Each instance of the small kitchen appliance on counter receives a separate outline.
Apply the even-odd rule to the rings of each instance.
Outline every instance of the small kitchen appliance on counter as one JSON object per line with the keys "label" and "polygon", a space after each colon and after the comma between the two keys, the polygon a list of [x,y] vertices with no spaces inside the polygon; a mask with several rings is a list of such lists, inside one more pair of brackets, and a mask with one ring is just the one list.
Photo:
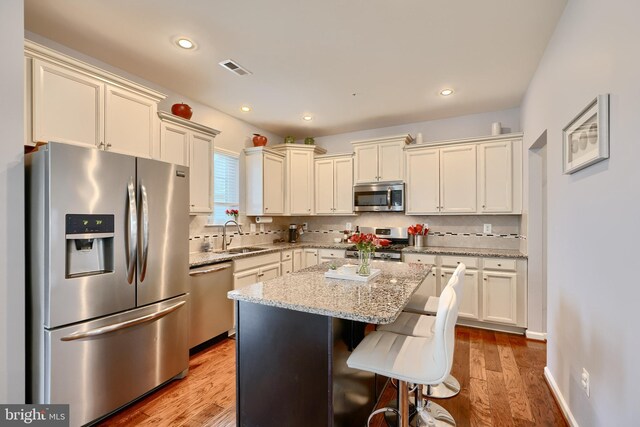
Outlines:
{"label": "small kitchen appliance on counter", "polygon": [[[391,244],[388,246],[377,248],[371,256],[375,259],[379,260],[402,261],[402,249],[408,246],[408,233],[406,228],[400,227],[359,227],[359,231],[364,234],[373,234],[382,239],[386,239],[391,241]],[[346,249],[345,257],[357,259],[358,257],[358,251],[355,245]]]}
{"label": "small kitchen appliance on counter", "polygon": [[26,156],[27,173],[28,251],[28,324],[29,368],[28,403],[41,404],[65,403],[70,405],[70,425],[85,425],[108,414],[173,378],[185,376],[188,369],[188,333],[189,311],[188,277],[189,256],[188,239],[189,171],[187,167],[88,148],[53,142]]}
{"label": "small kitchen appliance on counter", "polygon": [[299,235],[298,228],[297,224],[290,224],[289,227],[288,233],[288,237],[287,241],[290,243],[296,243],[299,238]]}

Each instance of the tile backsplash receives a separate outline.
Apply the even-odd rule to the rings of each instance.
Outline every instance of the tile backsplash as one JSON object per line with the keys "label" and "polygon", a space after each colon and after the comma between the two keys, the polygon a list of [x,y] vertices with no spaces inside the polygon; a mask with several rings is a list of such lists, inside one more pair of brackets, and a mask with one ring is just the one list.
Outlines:
{"label": "tile backsplash", "polygon": [[[497,215],[493,216],[483,215],[439,216],[407,216],[401,213],[363,213],[356,216],[315,217],[273,217],[273,223],[264,224],[264,231],[260,233],[260,225],[256,225],[256,232],[251,233],[249,224],[255,221],[255,217],[240,216],[239,220],[243,226],[243,235],[238,236],[236,226],[228,227],[229,234],[234,236],[230,247],[272,243],[274,239],[286,238],[288,226],[292,223],[301,224],[306,222],[309,230],[300,237],[302,242],[331,242],[336,237],[342,237],[347,222],[351,222],[353,230],[357,226],[407,227],[412,224],[421,223],[429,224],[430,230],[426,245],[448,247],[493,248],[521,250],[526,247],[526,238],[521,229],[521,215]],[[207,216],[192,216],[190,224],[190,252],[199,252],[205,236],[210,236],[215,250],[222,247],[222,227],[206,225]],[[492,233],[483,233],[483,224],[492,224]]]}

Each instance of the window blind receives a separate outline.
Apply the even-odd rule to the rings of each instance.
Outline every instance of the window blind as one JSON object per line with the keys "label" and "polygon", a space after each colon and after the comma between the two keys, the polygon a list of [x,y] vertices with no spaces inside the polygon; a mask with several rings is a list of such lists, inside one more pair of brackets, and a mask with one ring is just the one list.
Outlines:
{"label": "window blind", "polygon": [[226,215],[226,209],[239,209],[239,157],[237,154],[215,149],[213,156],[214,177],[213,194],[214,205],[213,214],[211,218],[211,223],[220,225],[233,218]]}

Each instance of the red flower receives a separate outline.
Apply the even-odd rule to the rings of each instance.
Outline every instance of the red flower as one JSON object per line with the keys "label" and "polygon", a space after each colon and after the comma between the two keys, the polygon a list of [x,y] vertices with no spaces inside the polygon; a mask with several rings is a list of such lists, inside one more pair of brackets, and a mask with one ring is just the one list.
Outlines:
{"label": "red flower", "polygon": [[408,234],[413,235],[427,235],[430,229],[423,224],[414,224],[416,225],[409,226],[408,229]]}

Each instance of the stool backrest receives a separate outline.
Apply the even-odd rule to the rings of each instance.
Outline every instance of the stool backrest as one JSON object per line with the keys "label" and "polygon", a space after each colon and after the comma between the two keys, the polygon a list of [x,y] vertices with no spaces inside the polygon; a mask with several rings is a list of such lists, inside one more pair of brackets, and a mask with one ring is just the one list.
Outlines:
{"label": "stool backrest", "polygon": [[434,330],[434,352],[433,354],[435,366],[441,374],[442,382],[449,375],[452,367],[455,342],[455,325],[458,317],[459,299],[455,291],[455,287],[458,286],[458,278],[455,274],[452,278],[453,282],[444,289],[440,297]]}
{"label": "stool backrest", "polygon": [[[465,275],[466,271],[466,267],[464,263],[459,263],[450,280],[447,286],[451,285],[455,290],[458,301],[461,301],[463,297]],[[457,278],[457,281],[453,282],[454,278]]]}

